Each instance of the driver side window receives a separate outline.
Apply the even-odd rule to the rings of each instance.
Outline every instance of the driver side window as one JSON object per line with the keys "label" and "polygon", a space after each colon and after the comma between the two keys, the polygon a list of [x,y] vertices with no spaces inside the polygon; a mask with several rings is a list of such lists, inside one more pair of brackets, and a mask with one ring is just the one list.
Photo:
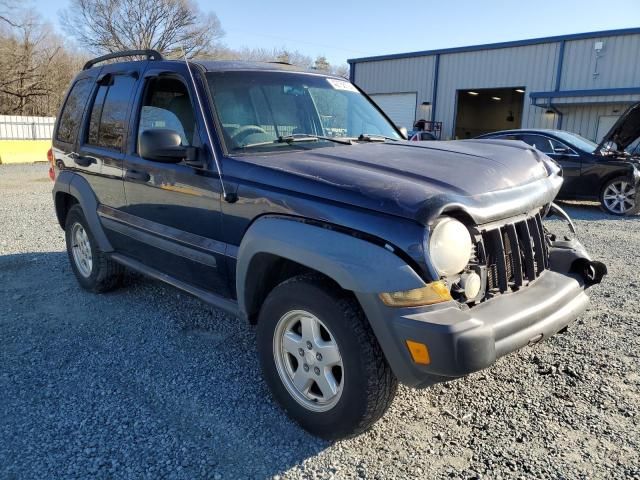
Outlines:
{"label": "driver side window", "polygon": [[169,129],[179,133],[183,146],[193,146],[196,139],[197,133],[194,111],[186,86],[179,80],[175,78],[152,78],[148,84],[144,96],[138,128],[138,139],[143,131],[154,129]]}

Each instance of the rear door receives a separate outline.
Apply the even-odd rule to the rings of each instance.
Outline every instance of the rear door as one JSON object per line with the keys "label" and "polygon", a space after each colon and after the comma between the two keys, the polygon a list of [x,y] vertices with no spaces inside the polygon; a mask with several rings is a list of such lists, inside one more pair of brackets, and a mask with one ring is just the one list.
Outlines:
{"label": "rear door", "polygon": [[130,62],[132,63],[108,65],[102,68],[97,78],[78,143],[77,153],[73,160],[76,168],[83,174],[90,184],[100,204],[118,209],[125,205],[123,173],[124,147],[128,132],[128,124],[132,100],[143,69],[146,62]]}
{"label": "rear door", "polygon": [[81,168],[75,161],[78,157],[77,147],[80,131],[88,101],[95,86],[96,72],[89,70],[80,73],[71,86],[57,120],[52,142],[55,165],[60,169],[77,169]]}

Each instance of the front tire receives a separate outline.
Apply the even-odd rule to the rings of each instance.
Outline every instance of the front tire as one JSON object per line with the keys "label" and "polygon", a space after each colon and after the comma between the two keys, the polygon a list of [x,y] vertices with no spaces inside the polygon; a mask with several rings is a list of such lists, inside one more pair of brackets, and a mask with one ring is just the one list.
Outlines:
{"label": "front tire", "polygon": [[71,207],[67,215],[65,226],[65,235],[67,251],[72,270],[82,288],[95,293],[107,292],[116,288],[121,284],[124,270],[122,266],[111,260],[105,252],[101,251],[89,227],[81,207],[77,204]]}
{"label": "front tire", "polygon": [[269,294],[261,309],[257,330],[258,352],[265,379],[277,401],[291,417],[310,433],[329,440],[355,436],[370,428],[385,412],[394,398],[397,388],[397,382],[372,331],[357,302],[327,280],[311,275],[301,275],[281,283]]}
{"label": "front tire", "polygon": [[601,192],[600,199],[602,207],[607,213],[620,216],[637,214],[640,210],[640,201],[638,201],[636,188],[629,182],[628,178],[622,176],[609,180],[604,186]]}

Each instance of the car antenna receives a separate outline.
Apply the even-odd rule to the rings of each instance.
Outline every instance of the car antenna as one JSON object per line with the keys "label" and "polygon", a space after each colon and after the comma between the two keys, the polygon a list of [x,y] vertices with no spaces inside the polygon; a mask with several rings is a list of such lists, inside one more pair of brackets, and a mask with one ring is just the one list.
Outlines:
{"label": "car antenna", "polygon": [[186,55],[186,52],[183,46],[180,46],[182,53],[192,84],[195,94],[198,106],[202,117],[210,148],[219,177],[224,200],[230,203],[234,203],[238,198],[236,193],[226,192],[221,165],[216,153],[211,132],[206,117],[201,99],[195,79]]}

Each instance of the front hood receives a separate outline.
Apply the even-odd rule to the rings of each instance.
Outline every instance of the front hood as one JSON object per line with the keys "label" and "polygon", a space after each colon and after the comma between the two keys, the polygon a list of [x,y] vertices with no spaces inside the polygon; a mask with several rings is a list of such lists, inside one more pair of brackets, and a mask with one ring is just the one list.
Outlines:
{"label": "front hood", "polygon": [[605,147],[609,142],[613,142],[616,146],[615,150],[622,152],[640,136],[640,102],[633,105],[624,112],[611,129],[603,138],[596,151],[605,153],[608,151]]}
{"label": "front hood", "polygon": [[[556,172],[546,156],[521,142],[490,140],[466,140],[441,142],[413,142],[361,143],[350,146],[340,146],[244,158],[244,160],[284,174],[268,180],[270,184],[345,203],[414,219],[422,223],[428,221],[434,212],[446,209],[447,205],[457,205],[469,211],[490,206],[485,204],[489,196],[506,199],[500,192],[506,192],[546,180]],[[555,196],[557,190],[555,185],[537,188],[544,194],[540,201]],[[517,193],[510,205],[501,205],[503,211],[519,207]],[[488,217],[500,216],[501,212],[496,212]],[[292,182],[292,176],[299,180]],[[529,202],[527,208],[533,207]]]}

